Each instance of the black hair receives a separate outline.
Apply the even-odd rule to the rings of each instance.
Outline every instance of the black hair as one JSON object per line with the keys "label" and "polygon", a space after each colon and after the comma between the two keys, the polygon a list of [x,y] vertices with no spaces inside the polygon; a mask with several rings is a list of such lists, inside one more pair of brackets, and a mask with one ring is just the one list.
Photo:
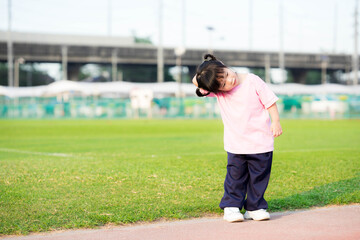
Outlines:
{"label": "black hair", "polygon": [[[198,89],[197,87],[196,92],[197,96],[202,97],[206,96],[210,94],[210,92],[217,93],[219,92],[220,84],[219,80],[221,80],[224,76],[224,69],[227,68],[222,62],[218,60],[211,54],[208,54],[204,55],[204,61],[198,66],[196,74],[196,80],[198,84]],[[205,94],[203,94],[200,90],[200,88],[205,90],[209,92]]]}

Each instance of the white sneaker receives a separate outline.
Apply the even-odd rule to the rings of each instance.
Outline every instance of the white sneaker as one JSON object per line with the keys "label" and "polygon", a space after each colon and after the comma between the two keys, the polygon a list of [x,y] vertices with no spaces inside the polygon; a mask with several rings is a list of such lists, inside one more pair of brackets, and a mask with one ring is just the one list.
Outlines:
{"label": "white sneaker", "polygon": [[265,210],[267,209],[258,209],[260,210],[250,211],[246,211],[244,215],[245,219],[252,219],[258,221],[265,220],[269,220],[270,218],[270,214]]}
{"label": "white sneaker", "polygon": [[228,207],[224,208],[224,220],[228,221],[229,222],[240,222],[244,220],[244,218],[242,214],[240,212],[239,208],[233,207]]}

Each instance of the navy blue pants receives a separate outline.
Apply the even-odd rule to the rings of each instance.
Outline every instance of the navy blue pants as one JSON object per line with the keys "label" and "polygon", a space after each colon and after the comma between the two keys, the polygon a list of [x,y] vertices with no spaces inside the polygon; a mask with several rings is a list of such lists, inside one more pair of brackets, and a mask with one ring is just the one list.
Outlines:
{"label": "navy blue pants", "polygon": [[226,207],[237,207],[241,209],[243,207],[247,210],[251,211],[261,209],[268,209],[268,204],[264,198],[264,194],[268,184],[270,176],[273,152],[270,152],[258,154],[234,154],[228,152],[228,156],[227,173],[224,184],[224,195],[219,205],[222,209]]}

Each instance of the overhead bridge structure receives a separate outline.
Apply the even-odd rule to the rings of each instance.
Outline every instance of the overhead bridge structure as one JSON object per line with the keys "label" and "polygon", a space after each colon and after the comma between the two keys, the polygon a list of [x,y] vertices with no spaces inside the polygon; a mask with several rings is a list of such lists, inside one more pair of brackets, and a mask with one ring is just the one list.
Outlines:
{"label": "overhead bridge structure", "polygon": [[[53,62],[62,63],[64,74],[68,80],[76,80],[81,66],[88,63],[93,63],[108,64],[112,66],[113,72],[117,72],[119,65],[123,67],[136,65],[143,66],[152,66],[156,67],[158,50],[157,46],[140,44],[135,43],[132,37],[77,36],[12,32],[10,37],[13,47],[13,57],[14,61],[20,58],[24,59],[28,62],[37,62],[46,63]],[[352,56],[347,54],[296,53],[286,52],[284,54],[285,69],[291,72],[296,82],[302,82],[307,72],[312,69],[321,70],[323,73],[340,70],[348,73],[351,69]],[[227,66],[238,67],[263,68],[268,72],[270,68],[279,68],[279,53],[267,51],[231,50],[226,50],[214,49],[214,55],[223,61]],[[187,49],[181,59],[181,64],[188,67],[190,76],[194,74],[196,70],[196,66],[202,61],[202,57],[207,51],[206,45],[203,49]],[[163,52],[164,66],[175,66],[177,62],[177,58],[174,48],[164,47]],[[0,32],[0,61],[6,62],[8,57],[7,50],[8,32]],[[116,76],[112,80],[118,80]]]}

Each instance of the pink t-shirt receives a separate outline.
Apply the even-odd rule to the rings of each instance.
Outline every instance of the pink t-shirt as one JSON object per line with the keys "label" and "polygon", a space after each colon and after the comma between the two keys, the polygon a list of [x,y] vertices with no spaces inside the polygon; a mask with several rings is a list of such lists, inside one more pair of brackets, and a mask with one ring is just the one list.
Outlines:
{"label": "pink t-shirt", "polygon": [[274,150],[274,139],[270,127],[271,121],[267,109],[278,100],[277,96],[273,93],[261,78],[253,74],[249,73],[243,82],[230,91],[207,95],[210,96],[217,97],[217,101],[219,105],[224,126],[224,149],[228,152],[236,154],[252,154],[268,152]]}

